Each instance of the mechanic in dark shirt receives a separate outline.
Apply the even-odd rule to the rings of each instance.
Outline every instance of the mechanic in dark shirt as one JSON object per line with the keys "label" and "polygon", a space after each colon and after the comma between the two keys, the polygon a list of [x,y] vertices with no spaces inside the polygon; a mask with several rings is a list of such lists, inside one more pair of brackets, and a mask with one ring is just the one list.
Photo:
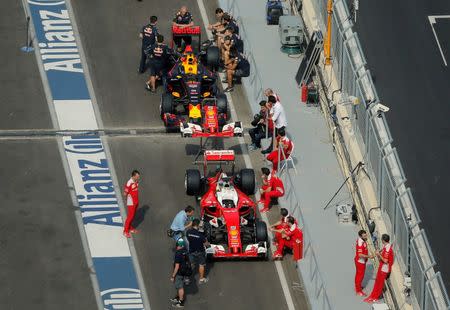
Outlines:
{"label": "mechanic in dark shirt", "polygon": [[157,17],[155,16],[151,16],[150,19],[150,23],[142,27],[141,31],[139,35],[142,40],[141,53],[141,58],[139,68],[139,73],[144,73],[146,68],[147,58],[145,51],[147,49],[152,45],[155,44],[157,33],[158,35],[158,30],[156,26],[157,22]]}
{"label": "mechanic in dark shirt", "polygon": [[242,54],[238,52],[237,47],[233,46],[230,51],[230,60],[225,64],[226,76],[226,82],[228,83],[228,87],[223,91],[230,92],[234,90],[233,81],[234,77],[245,77],[249,76],[250,72],[250,65],[247,59],[244,58]]}
{"label": "mechanic in dark shirt", "polygon": [[186,237],[188,241],[189,245],[189,255],[191,264],[193,268],[198,264],[199,276],[199,283],[202,284],[206,283],[209,280],[205,276],[206,255],[205,250],[205,245],[209,244],[204,234],[199,231],[199,227],[200,221],[199,219],[194,219],[192,223],[192,228],[186,232]]}
{"label": "mechanic in dark shirt", "polygon": [[[188,10],[186,6],[182,6],[175,16],[173,20],[173,26],[182,27],[180,28],[190,27],[194,25],[192,16],[190,12],[188,12]],[[190,36],[182,36],[174,38],[174,41],[177,46],[179,51],[181,51],[182,47],[181,40],[185,41],[185,45],[191,45],[192,41],[192,37]]]}
{"label": "mechanic in dark shirt", "polygon": [[252,151],[261,148],[261,140],[266,137],[266,132],[268,137],[272,137],[273,127],[273,123],[269,116],[269,112],[266,106],[267,101],[265,100],[259,101],[260,109],[259,113],[255,115],[253,120],[250,124],[255,127],[249,130],[249,134],[251,138],[252,143],[248,149]]}
{"label": "mechanic in dark shirt", "polygon": [[165,85],[165,79],[167,68],[169,55],[170,51],[168,47],[164,42],[164,37],[161,35],[157,35],[157,43],[151,46],[145,51],[150,59],[150,77],[146,84],[146,89],[154,93],[156,90],[156,76],[160,77]]}
{"label": "mechanic in dark shirt", "polygon": [[224,19],[223,18],[225,13],[222,8],[218,8],[215,10],[215,14],[217,22],[213,24],[208,25],[208,30],[211,30],[214,36],[218,29],[222,28],[224,23]]}
{"label": "mechanic in dark shirt", "polygon": [[176,244],[176,250],[174,256],[173,270],[171,276],[170,280],[174,283],[177,294],[174,298],[171,299],[171,302],[173,302],[173,306],[179,308],[184,308],[184,282],[186,267],[189,263],[188,256],[188,252],[185,246],[185,242],[181,237]]}

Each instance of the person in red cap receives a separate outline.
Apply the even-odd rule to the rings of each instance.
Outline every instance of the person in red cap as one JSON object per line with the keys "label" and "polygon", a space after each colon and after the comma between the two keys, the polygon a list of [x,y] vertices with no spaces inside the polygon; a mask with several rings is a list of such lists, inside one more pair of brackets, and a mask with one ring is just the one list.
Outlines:
{"label": "person in red cap", "polygon": [[[277,132],[276,140],[275,149],[267,155],[267,160],[271,161],[272,163],[272,167],[273,171],[277,171],[278,167],[279,160],[284,160],[289,157],[293,148],[293,144],[291,140],[286,136],[286,133],[285,128],[280,128]],[[279,148],[282,148],[283,152],[282,151],[279,155]]]}
{"label": "person in red cap", "polygon": [[124,188],[124,192],[123,194],[126,200],[127,210],[127,216],[124,227],[124,231],[123,233],[125,237],[130,238],[130,232],[135,233],[138,231],[132,226],[132,222],[135,216],[136,211],[138,207],[139,201],[139,185],[140,173],[136,170],[132,170],[131,177],[126,184]]}
{"label": "person in red cap", "polygon": [[370,303],[372,303],[378,300],[382,294],[384,285],[386,279],[389,275],[391,271],[394,260],[394,255],[392,245],[390,242],[390,236],[386,234],[383,234],[381,240],[382,238],[383,247],[380,251],[375,254],[379,260],[379,265],[374,285],[373,289],[371,293],[364,301]]}
{"label": "person in red cap", "polygon": [[367,296],[363,290],[362,286],[362,282],[364,278],[366,268],[367,260],[374,257],[368,253],[368,249],[366,241],[367,241],[367,232],[364,230],[360,230],[358,233],[358,238],[356,242],[356,247],[354,260],[355,264],[356,271],[355,278],[355,291],[357,295],[362,296]]}
{"label": "person in red cap", "polygon": [[273,173],[271,173],[269,169],[265,167],[261,168],[262,173],[263,185],[260,190],[261,198],[259,203],[263,203],[263,207],[259,212],[265,212],[269,211],[271,202],[273,198],[278,198],[284,196],[284,186],[282,180]]}
{"label": "person in red cap", "polygon": [[298,260],[302,258],[303,253],[303,233],[296,223],[295,219],[290,215],[287,220],[287,227],[277,230],[273,231],[281,233],[281,237],[278,242],[277,250],[273,253],[273,259],[279,259],[283,257],[285,247],[286,247],[292,250],[294,255],[294,260]]}

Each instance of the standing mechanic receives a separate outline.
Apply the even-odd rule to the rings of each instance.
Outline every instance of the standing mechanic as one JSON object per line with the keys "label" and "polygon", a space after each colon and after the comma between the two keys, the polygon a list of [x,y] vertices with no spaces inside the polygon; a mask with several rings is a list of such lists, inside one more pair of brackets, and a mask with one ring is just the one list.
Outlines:
{"label": "standing mechanic", "polygon": [[285,129],[288,125],[286,114],[284,109],[279,100],[278,96],[270,95],[268,97],[267,103],[267,107],[269,110],[269,116],[272,120],[274,122],[275,128],[275,133],[273,136],[272,142],[270,146],[265,150],[260,151],[263,154],[268,154],[272,151],[273,147],[273,140],[277,135],[277,131],[282,128],[285,127]]}
{"label": "standing mechanic", "polygon": [[192,265],[192,269],[194,269],[194,266],[198,265],[199,277],[199,284],[204,284],[209,280],[205,276],[206,255],[205,248],[209,243],[206,238],[203,232],[199,231],[200,220],[195,218],[192,222],[192,228],[186,231],[186,235],[189,245],[189,255],[190,261]]}
{"label": "standing mechanic", "polygon": [[146,84],[146,89],[153,93],[157,92],[156,91],[156,79],[159,75],[165,87],[165,82],[166,70],[168,65],[169,55],[169,50],[168,46],[164,42],[164,36],[160,35],[157,35],[157,43],[149,47],[146,52],[150,58],[150,77]]}
{"label": "standing mechanic", "polygon": [[155,16],[151,16],[150,19],[150,23],[142,27],[142,29],[139,35],[142,40],[141,53],[141,58],[139,68],[139,73],[144,73],[146,68],[147,59],[147,55],[145,52],[146,48],[147,49],[154,44],[155,44],[157,33],[158,35],[158,30],[156,27],[157,21],[157,17]]}
{"label": "standing mechanic", "polygon": [[172,238],[176,241],[177,241],[181,238],[183,238],[185,234],[185,230],[191,227],[192,225],[192,217],[194,214],[194,207],[190,206],[188,206],[183,210],[179,211],[173,220],[170,228],[172,232]]}
{"label": "standing mechanic", "polygon": [[356,242],[356,247],[354,260],[355,264],[356,271],[355,278],[355,291],[357,295],[362,296],[368,296],[364,292],[362,288],[362,282],[364,278],[366,267],[367,262],[369,258],[373,258],[373,255],[369,255],[368,251],[367,240],[367,232],[364,230],[360,230],[358,233],[358,238]]}
{"label": "standing mechanic", "polygon": [[[190,27],[194,25],[193,19],[191,14],[188,10],[186,6],[182,6],[175,16],[172,25],[177,27],[182,28]],[[183,36],[181,37],[176,37],[175,36],[174,41],[178,48],[178,51],[181,52],[182,48],[181,40],[185,41],[185,45],[191,45],[192,41],[192,37],[190,36]]]}
{"label": "standing mechanic", "polygon": [[394,260],[394,255],[392,245],[390,242],[390,236],[386,234],[383,234],[381,240],[382,238],[383,249],[376,253],[376,255],[379,260],[379,265],[374,285],[373,289],[371,293],[364,301],[370,303],[372,303],[378,300],[382,294],[383,289],[385,281],[388,277],[391,271]]}
{"label": "standing mechanic", "polygon": [[136,211],[138,207],[139,201],[139,190],[138,192],[139,185],[140,173],[136,170],[132,170],[131,177],[126,184],[124,188],[124,192],[123,194],[126,200],[127,210],[127,216],[124,227],[124,231],[123,233],[125,237],[130,238],[130,232],[135,233],[138,231],[132,226],[132,222],[135,216]]}

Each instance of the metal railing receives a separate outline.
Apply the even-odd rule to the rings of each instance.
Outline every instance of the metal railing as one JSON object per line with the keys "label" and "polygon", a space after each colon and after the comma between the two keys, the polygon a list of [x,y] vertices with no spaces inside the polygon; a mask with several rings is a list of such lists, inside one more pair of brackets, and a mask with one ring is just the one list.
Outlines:
{"label": "metal railing", "polygon": [[[351,116],[354,135],[357,141],[362,145],[369,168],[369,174],[374,186],[380,207],[389,232],[393,236],[393,240],[397,253],[397,261],[403,271],[410,273],[411,279],[413,305],[422,309],[450,309],[450,302],[440,273],[434,271],[435,261],[426,236],[425,232],[419,228],[420,220],[410,189],[405,185],[406,179],[401,163],[395,148],[384,114],[377,112],[373,106],[380,101],[373,83],[357,34],[352,28],[353,24],[349,10],[344,0],[335,0],[333,6],[332,31],[332,48],[333,70],[339,84],[344,100],[350,96],[356,96],[359,100],[360,104],[347,109]],[[318,26],[324,33],[326,30],[327,6],[327,0],[311,0],[318,20]]]}
{"label": "metal railing", "polygon": [[[287,166],[281,174],[281,178],[285,186],[285,193],[281,202],[285,208],[289,209],[289,213],[297,219],[303,231],[304,240],[303,249],[304,249],[302,262],[298,264],[307,264],[307,274],[300,274],[300,265],[297,269],[300,277],[312,287],[313,292],[308,294],[309,299],[311,304],[314,304],[314,309],[320,309],[329,310],[333,309],[330,302],[326,289],[325,282],[321,274],[316,254],[314,250],[314,246],[313,239],[307,224],[303,221],[303,217],[298,198],[297,198],[290,170]],[[251,105],[255,104],[263,98],[264,94],[263,86],[261,76],[258,70],[253,56],[251,52],[251,45],[248,39],[245,27],[242,21],[238,5],[236,0],[227,0],[225,10],[233,15],[234,18],[238,21],[240,38],[244,41],[244,45],[246,48],[245,54],[251,65],[251,72],[249,78],[243,81],[246,93]],[[258,105],[255,109],[260,109]]]}

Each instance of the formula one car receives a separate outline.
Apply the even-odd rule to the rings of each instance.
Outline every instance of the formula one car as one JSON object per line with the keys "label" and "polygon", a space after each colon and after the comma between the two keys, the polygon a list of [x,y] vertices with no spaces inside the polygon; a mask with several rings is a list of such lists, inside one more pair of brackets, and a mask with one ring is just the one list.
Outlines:
{"label": "formula one car", "polygon": [[[199,60],[199,56],[195,54],[190,46],[187,46],[184,52],[174,65],[167,75],[166,84],[166,92],[162,95],[160,104],[161,116],[167,129],[180,129],[183,137],[204,137],[208,136],[227,137],[242,135],[242,129],[239,123],[235,123],[227,124],[228,116],[228,103],[225,95],[218,93],[216,85],[216,74],[210,70]],[[216,51],[217,47],[209,47],[206,51],[206,55],[212,51]]]}
{"label": "formula one car", "polygon": [[[238,174],[234,174],[234,165],[235,155],[233,150],[205,150],[203,162],[204,171],[203,178],[198,169],[187,169],[185,176],[186,195],[200,196],[201,216],[204,231],[211,246],[207,250],[207,254],[215,258],[259,258],[266,259],[268,254],[267,225],[257,217],[256,204],[248,197],[255,192],[255,177],[253,169],[242,169]],[[231,164],[232,168],[229,174],[225,173],[221,168],[209,177],[207,173],[207,164]]]}

